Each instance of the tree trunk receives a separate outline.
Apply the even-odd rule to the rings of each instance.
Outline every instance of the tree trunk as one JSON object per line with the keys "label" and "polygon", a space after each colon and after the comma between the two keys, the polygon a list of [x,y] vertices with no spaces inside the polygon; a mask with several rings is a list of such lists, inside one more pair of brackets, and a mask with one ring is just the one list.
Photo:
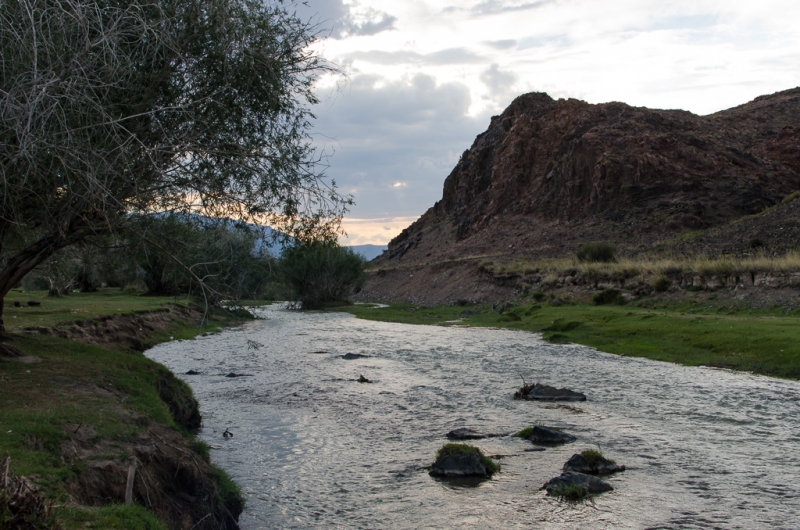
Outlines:
{"label": "tree trunk", "polygon": [[8,292],[32,270],[59,250],[76,242],[88,236],[91,232],[84,230],[76,230],[69,234],[56,233],[43,238],[19,252],[8,261],[5,268],[0,271],[0,333],[5,332],[3,317],[4,299]]}

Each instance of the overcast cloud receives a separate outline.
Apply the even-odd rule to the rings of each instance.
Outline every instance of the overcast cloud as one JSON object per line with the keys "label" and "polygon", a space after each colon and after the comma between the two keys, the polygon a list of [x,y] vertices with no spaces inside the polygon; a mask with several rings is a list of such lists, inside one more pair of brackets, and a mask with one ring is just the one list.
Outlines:
{"label": "overcast cloud", "polygon": [[441,197],[442,184],[460,155],[488,125],[490,116],[501,112],[516,95],[531,91],[545,91],[553,97],[576,97],[594,103],[617,101],[657,108],[683,108],[703,115],[746,102],[757,96],[800,85],[800,3],[783,0],[740,1],[696,0],[567,0],[513,1],[495,0],[468,2],[417,0],[412,2],[311,0],[301,13],[325,26],[330,37],[319,44],[316,50],[341,68],[343,74],[320,80],[315,139],[320,147],[335,152],[329,160],[328,174],[336,179],[343,191],[355,194],[356,204],[345,224],[355,243],[384,243]]}

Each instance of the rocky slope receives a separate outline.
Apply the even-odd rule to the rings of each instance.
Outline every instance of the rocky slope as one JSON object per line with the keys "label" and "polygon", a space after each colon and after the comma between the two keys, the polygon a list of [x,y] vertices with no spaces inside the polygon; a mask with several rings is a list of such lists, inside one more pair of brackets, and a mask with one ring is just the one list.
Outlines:
{"label": "rocky slope", "polygon": [[[760,97],[745,105],[703,117],[685,111],[638,108],[621,103],[591,104],[576,100],[555,100],[540,92],[520,96],[499,116],[493,117],[487,131],[479,135],[444,182],[443,198],[389,244],[389,250],[372,263],[385,272],[368,282],[362,298],[409,299],[433,288],[436,278],[442,286],[441,296],[432,296],[433,301],[452,301],[457,285],[434,270],[446,262],[491,259],[505,260],[571,256],[580,244],[594,240],[615,243],[623,254],[632,255],[660,250],[683,252],[746,252],[752,239],[758,237],[768,252],[779,253],[798,244],[792,235],[800,229],[797,205],[779,206],[764,222],[738,223],[734,222],[780,204],[785,197],[800,189],[800,88]],[[474,265],[461,273],[446,265],[478,299],[497,297],[480,291]],[[417,270],[417,281],[402,273],[403,280],[392,280],[400,269]],[[687,245],[686,233],[704,235],[688,239],[704,246]]]}

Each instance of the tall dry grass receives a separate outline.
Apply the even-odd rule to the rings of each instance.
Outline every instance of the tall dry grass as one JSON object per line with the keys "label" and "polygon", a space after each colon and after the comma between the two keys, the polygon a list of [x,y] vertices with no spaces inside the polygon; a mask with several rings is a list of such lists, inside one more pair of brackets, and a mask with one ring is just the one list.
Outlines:
{"label": "tall dry grass", "polygon": [[582,263],[576,258],[545,259],[534,261],[517,260],[506,263],[497,263],[489,262],[482,264],[485,269],[497,274],[505,273],[512,274],[549,274],[562,275],[571,271],[578,272],[588,275],[620,275],[628,277],[641,276],[646,277],[685,273],[693,273],[705,275],[717,275],[741,272],[800,272],[800,252],[794,252],[778,257],[773,257],[762,255],[738,258],[734,257],[711,258],[707,256],[689,257],[691,258],[647,256],[634,258],[623,258],[611,263]]}

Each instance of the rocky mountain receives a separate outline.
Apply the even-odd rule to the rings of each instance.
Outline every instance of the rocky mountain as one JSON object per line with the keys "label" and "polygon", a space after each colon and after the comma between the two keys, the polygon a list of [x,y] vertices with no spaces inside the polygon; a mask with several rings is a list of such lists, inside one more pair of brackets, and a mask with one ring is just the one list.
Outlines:
{"label": "rocky mountain", "polygon": [[[592,104],[572,99],[555,100],[542,92],[520,95],[501,115],[493,117],[487,131],[478,136],[445,180],[442,199],[390,243],[388,250],[374,262],[384,268],[432,265],[457,258],[536,258],[572,255],[580,244],[591,241],[605,241],[617,244],[622,253],[633,254],[652,250],[654,245],[667,245],[679,235],[714,228],[719,238],[726,239],[722,229],[735,220],[780,204],[785,197],[800,189],[800,88],[760,97],[742,106],[702,117],[681,110],[655,110],[618,103]],[[734,235],[728,250],[746,248],[745,234]]]}

